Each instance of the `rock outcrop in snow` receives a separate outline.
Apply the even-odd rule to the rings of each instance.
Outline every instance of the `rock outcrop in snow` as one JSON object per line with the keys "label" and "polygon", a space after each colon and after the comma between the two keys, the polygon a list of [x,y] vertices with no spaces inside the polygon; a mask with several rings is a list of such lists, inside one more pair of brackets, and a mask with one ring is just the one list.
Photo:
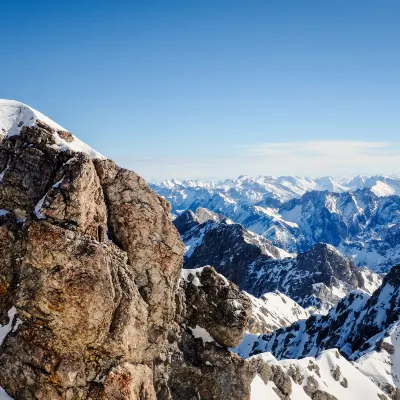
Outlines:
{"label": "rock outcrop in snow", "polygon": [[246,330],[251,312],[251,302],[237,287],[215,272],[214,268],[207,267],[199,269],[183,271],[183,277],[178,295],[178,318],[176,328],[173,334],[177,338],[171,345],[172,349],[169,386],[171,390],[173,399],[185,400],[192,399],[215,399],[250,400],[250,385],[255,373],[254,366],[228,350],[229,346],[234,346],[240,342]]}

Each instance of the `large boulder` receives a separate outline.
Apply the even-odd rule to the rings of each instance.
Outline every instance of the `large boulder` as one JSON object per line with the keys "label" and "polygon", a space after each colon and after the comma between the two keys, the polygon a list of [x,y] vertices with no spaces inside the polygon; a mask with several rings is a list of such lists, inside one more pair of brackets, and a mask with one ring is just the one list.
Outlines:
{"label": "large boulder", "polygon": [[2,335],[0,339],[0,386],[15,399],[156,399],[155,389],[158,385],[153,366],[167,351],[167,333],[175,315],[175,297],[182,263],[183,247],[178,233],[169,218],[169,204],[151,191],[143,180],[134,173],[120,168],[91,149],[72,135],[27,106],[8,102],[0,110],[13,109],[6,118],[1,114],[0,122],[19,117],[18,125],[13,122],[0,147],[0,324]]}
{"label": "large boulder", "polygon": [[170,371],[167,391],[160,393],[159,399],[187,400],[192,399],[208,399],[223,400],[228,398],[234,400],[250,400],[250,385],[256,371],[255,366],[228,350],[228,347],[233,346],[241,341],[245,333],[251,313],[251,303],[247,297],[238,290],[237,286],[227,280],[210,267],[205,267],[197,270],[183,270],[180,290],[177,294],[177,324],[171,333],[172,337]]}

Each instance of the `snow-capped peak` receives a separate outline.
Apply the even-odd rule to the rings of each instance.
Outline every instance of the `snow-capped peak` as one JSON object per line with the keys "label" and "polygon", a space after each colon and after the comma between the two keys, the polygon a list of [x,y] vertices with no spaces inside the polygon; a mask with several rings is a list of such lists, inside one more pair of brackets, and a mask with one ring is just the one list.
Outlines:
{"label": "snow-capped peak", "polygon": [[[74,136],[69,134],[64,136],[62,133],[68,133],[68,131],[58,124],[40,112],[20,102],[11,100],[0,99],[0,133],[6,137],[10,137],[19,135],[23,127],[29,127],[36,126],[38,121],[40,121],[54,130],[54,137],[55,145],[62,151],[69,149],[73,151],[86,153],[88,155],[92,158],[105,158],[105,157]],[[65,137],[71,138],[66,141]]]}

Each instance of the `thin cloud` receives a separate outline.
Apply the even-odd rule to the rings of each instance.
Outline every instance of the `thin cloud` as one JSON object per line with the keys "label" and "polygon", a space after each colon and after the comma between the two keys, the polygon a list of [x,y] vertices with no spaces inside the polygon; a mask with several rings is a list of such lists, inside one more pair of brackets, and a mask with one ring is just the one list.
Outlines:
{"label": "thin cloud", "polygon": [[134,169],[145,178],[152,181],[175,178],[180,179],[220,179],[236,177],[242,174],[254,176],[261,175],[287,175],[316,176],[350,174],[398,174],[400,170],[400,144],[391,142],[345,141],[341,140],[335,141],[323,141],[270,142],[246,147],[237,147],[237,154],[230,157],[182,157],[144,158],[128,161],[126,166]]}

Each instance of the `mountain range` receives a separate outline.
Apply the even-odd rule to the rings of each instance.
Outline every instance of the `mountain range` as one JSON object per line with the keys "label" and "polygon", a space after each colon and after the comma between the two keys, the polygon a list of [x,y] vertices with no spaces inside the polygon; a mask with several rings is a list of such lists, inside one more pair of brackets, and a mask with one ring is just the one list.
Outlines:
{"label": "mountain range", "polygon": [[272,333],[258,336],[249,334],[237,349],[238,353],[245,357],[253,354],[264,353],[272,353],[278,360],[289,359],[300,359],[320,356],[324,350],[337,348],[341,355],[353,362],[355,366],[393,398],[397,399],[400,393],[400,266],[392,268],[385,277],[381,286],[371,295],[358,291],[351,292],[325,315],[313,315],[307,319],[296,322],[288,327],[276,330]]}
{"label": "mountain range", "polygon": [[381,277],[366,268],[357,268],[352,260],[342,254],[332,246],[320,242],[304,252],[294,255],[274,246],[270,241],[225,218],[201,208],[193,212],[189,210],[175,219],[174,223],[181,235],[185,247],[184,268],[196,268],[206,265],[211,265],[220,273],[235,283],[243,290],[256,297],[260,297],[269,292],[278,291],[294,300],[303,307],[314,311],[325,312],[352,290],[359,289],[371,294],[381,283]]}
{"label": "mountain range", "polygon": [[[398,207],[395,178],[321,179],[258,178],[259,182],[245,177],[222,184],[187,183],[194,191],[175,192],[177,201],[172,208],[166,198],[155,193],[140,176],[115,164],[38,111],[17,101],[0,100],[0,325],[0,399],[80,400],[259,400],[264,399],[307,400],[399,400],[400,392],[399,374],[400,266],[390,267],[390,250],[396,251]],[[362,266],[353,251],[364,247],[379,251],[383,261],[373,266],[383,275]],[[176,181],[168,184],[175,191]]]}
{"label": "mountain range", "polygon": [[194,211],[200,207],[221,214],[242,225],[250,231],[266,238],[275,246],[291,253],[297,253],[310,249],[313,245],[322,242],[335,246],[340,252],[352,258],[357,266],[366,266],[377,272],[387,272],[390,267],[400,262],[400,199],[399,195],[400,179],[391,177],[360,177],[335,180],[331,178],[317,180],[289,177],[272,179],[266,178],[252,179],[243,177],[236,180],[212,183],[192,181],[181,183],[169,181],[151,187],[170,202],[175,217],[188,210]]}

